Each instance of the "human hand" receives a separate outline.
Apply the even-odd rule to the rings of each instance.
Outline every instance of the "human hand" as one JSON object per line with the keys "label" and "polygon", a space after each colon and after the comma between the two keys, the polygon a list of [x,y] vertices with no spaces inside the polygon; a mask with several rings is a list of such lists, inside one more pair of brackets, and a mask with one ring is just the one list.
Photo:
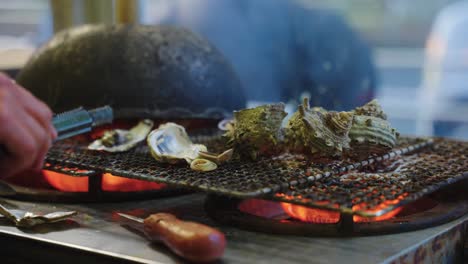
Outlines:
{"label": "human hand", "polygon": [[53,141],[57,137],[57,133],[51,122],[52,118],[52,113],[48,106],[35,97],[28,91],[4,74],[0,73],[0,145],[6,146],[7,155],[0,160],[0,178],[8,177],[27,169],[38,170],[42,168],[45,156]]}

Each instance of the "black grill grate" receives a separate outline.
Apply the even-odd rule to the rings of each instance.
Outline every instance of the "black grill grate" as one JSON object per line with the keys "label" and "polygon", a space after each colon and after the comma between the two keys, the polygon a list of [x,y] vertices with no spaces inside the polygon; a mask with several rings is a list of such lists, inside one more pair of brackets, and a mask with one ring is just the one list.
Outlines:
{"label": "black grill grate", "polygon": [[[106,172],[119,176],[163,183],[175,186],[188,188],[241,198],[263,197],[265,199],[275,199],[309,206],[331,208],[345,212],[369,216],[383,214],[382,210],[370,212],[368,207],[353,211],[352,207],[357,203],[366,201],[372,210],[384,201],[393,200],[403,193],[408,193],[404,201],[412,200],[434,189],[466,176],[455,176],[467,169],[466,160],[462,167],[431,178],[425,178],[421,166],[412,166],[420,169],[403,173],[408,178],[422,180],[405,185],[402,180],[379,173],[380,177],[368,178],[364,184],[361,180],[352,179],[353,175],[342,176],[345,172],[365,168],[374,168],[376,164],[389,163],[402,154],[407,163],[415,157],[408,154],[432,144],[432,140],[403,138],[396,150],[381,157],[375,157],[359,162],[352,162],[348,160],[310,160],[301,155],[286,154],[271,158],[264,158],[254,162],[236,161],[221,165],[217,170],[204,173],[193,171],[185,164],[175,165],[161,164],[155,161],[148,152],[148,148],[143,145],[129,152],[115,154],[86,150],[86,144],[69,140],[56,144],[48,154],[46,169],[78,176],[89,176],[89,171]],[[460,151],[454,151],[455,143],[451,141],[439,141],[434,152],[429,148],[420,155],[452,155],[459,162]],[[216,149],[220,142],[219,138],[201,137],[196,140],[212,146],[208,149]],[[465,145],[459,149],[468,149]]]}
{"label": "black grill grate", "polygon": [[290,187],[288,191],[276,194],[275,199],[286,202],[341,211],[341,212],[355,214],[369,217],[381,215],[405,204],[418,199],[425,195],[457,181],[468,177],[468,142],[461,142],[446,140],[436,140],[433,147],[424,149],[417,153],[392,158],[377,165],[358,170],[353,170],[338,177],[331,177],[315,181],[307,188],[300,188]]}

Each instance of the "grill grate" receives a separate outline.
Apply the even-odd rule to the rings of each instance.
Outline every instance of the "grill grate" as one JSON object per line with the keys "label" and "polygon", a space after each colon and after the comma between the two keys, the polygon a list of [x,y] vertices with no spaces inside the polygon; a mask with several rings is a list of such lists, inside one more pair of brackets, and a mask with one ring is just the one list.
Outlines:
{"label": "grill grate", "polygon": [[392,158],[378,165],[359,170],[353,170],[338,177],[332,177],[315,181],[307,188],[300,188],[290,187],[287,191],[276,194],[274,199],[286,202],[340,211],[344,213],[355,214],[368,217],[379,216],[405,204],[418,199],[425,195],[457,181],[468,177],[468,142],[461,142],[438,139],[432,148],[424,149],[419,153]]}
{"label": "grill grate", "polygon": [[[415,156],[408,154],[432,144],[432,140],[402,138],[396,150],[380,157],[375,157],[359,162],[352,162],[348,160],[310,160],[301,155],[286,154],[271,158],[263,158],[255,162],[237,161],[224,164],[214,171],[201,173],[192,170],[186,165],[178,165],[160,164],[152,158],[146,146],[141,146],[129,152],[113,154],[87,150],[85,143],[69,140],[58,143],[50,151],[47,158],[46,169],[77,176],[89,176],[89,171],[98,172],[106,172],[119,176],[163,183],[175,186],[188,188],[241,198],[262,197],[266,199],[273,199],[316,207],[327,208],[367,216],[379,215],[392,206],[380,207],[382,202],[394,200],[402,194],[407,195],[398,204],[412,200],[451,182],[468,176],[464,172],[467,168],[466,163],[460,156],[467,152],[468,144],[462,144],[451,141],[438,141],[434,150],[428,149]],[[396,157],[403,156],[397,178],[390,177],[390,172],[375,174],[372,178],[366,173],[366,180],[359,179],[359,168],[378,169],[378,164],[398,163]],[[442,173],[426,178],[425,173],[439,170],[445,167],[442,160],[448,157],[454,159],[457,164],[463,161],[457,169],[447,170]],[[209,145],[209,149],[218,149],[221,144],[218,137],[199,137],[197,141]],[[425,168],[435,156],[440,157],[440,161]],[[356,210],[355,205],[366,201],[367,206]],[[405,163],[418,164],[414,166],[406,166]],[[354,172],[352,174],[342,175],[348,171]]]}

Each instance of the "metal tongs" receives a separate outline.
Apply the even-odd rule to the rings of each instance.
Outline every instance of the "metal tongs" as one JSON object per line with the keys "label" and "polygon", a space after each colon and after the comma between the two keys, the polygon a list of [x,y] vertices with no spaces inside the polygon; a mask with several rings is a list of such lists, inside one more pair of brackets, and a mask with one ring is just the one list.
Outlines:
{"label": "metal tongs", "polygon": [[[77,108],[54,116],[52,122],[53,125],[57,131],[58,135],[56,140],[60,140],[91,131],[95,127],[112,122],[114,117],[113,114],[113,109],[109,106],[102,107],[90,110],[86,110],[82,107]],[[7,154],[8,156],[8,151],[4,145],[0,145],[0,162]]]}
{"label": "metal tongs", "polygon": [[[88,111],[81,107],[59,114],[54,116],[52,122],[58,134],[57,140],[60,140],[91,131],[94,127],[113,122],[113,109],[109,106],[99,107]],[[57,222],[68,218],[76,214],[76,211],[62,212],[56,212],[45,214],[38,214],[17,209],[9,209],[0,204],[0,214],[16,224],[17,227],[31,227],[40,224]],[[0,191],[4,193],[16,193],[13,189],[7,185],[0,182]],[[4,145],[0,145],[0,162],[6,155],[10,155]]]}

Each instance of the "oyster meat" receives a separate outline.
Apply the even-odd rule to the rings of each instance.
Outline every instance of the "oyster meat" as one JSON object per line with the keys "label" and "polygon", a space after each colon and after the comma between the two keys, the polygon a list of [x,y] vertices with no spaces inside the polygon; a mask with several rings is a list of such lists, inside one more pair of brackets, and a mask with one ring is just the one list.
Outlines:
{"label": "oyster meat", "polygon": [[277,104],[271,104],[259,106],[254,108],[237,111],[234,112],[234,121],[229,130],[225,135],[229,140],[229,143],[234,149],[235,154],[241,156],[248,157],[252,159],[256,159],[258,155],[274,152],[278,150],[278,145],[281,139],[281,127],[282,121],[287,114],[284,110],[285,109],[285,105],[281,103]]}
{"label": "oyster meat", "polygon": [[154,158],[159,161],[173,164],[184,160],[190,164],[191,162],[199,157],[199,152],[201,151],[208,152],[205,145],[192,143],[187,133],[183,127],[174,123],[167,123],[159,126],[159,128],[152,131],[147,138],[147,143]]}
{"label": "oyster meat", "polygon": [[154,124],[152,120],[146,119],[141,121],[134,127],[129,130],[117,129],[110,130],[105,132],[101,138],[96,140],[89,145],[87,149],[96,150],[101,150],[109,152],[122,152],[127,151],[131,149],[141,142],[144,141],[148,134],[151,130]]}
{"label": "oyster meat", "polygon": [[307,152],[324,156],[341,156],[343,149],[349,148],[349,144],[350,140],[348,134],[350,128],[352,124],[353,116],[353,112],[341,112],[327,111],[322,108],[310,108],[308,98],[305,98],[303,103],[290,119],[285,129],[285,136],[287,144],[291,151]]}

